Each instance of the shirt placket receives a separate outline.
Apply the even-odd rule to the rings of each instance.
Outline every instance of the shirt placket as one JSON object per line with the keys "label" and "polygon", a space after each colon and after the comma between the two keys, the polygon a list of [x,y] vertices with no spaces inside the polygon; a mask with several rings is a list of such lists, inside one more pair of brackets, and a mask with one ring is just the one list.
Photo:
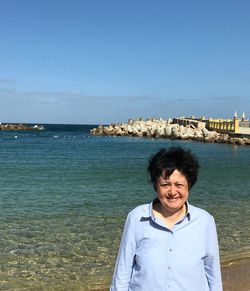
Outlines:
{"label": "shirt placket", "polygon": [[172,290],[173,284],[172,285],[173,281],[174,263],[174,232],[170,230],[168,230],[167,234],[168,236],[167,253],[166,268],[166,290]]}

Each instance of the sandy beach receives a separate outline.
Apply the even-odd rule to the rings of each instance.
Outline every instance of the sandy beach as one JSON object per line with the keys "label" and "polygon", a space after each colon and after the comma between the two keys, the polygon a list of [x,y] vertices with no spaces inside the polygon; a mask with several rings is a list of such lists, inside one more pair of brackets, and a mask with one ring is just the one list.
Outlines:
{"label": "sandy beach", "polygon": [[249,291],[250,289],[250,259],[242,259],[242,260],[230,263],[229,264],[224,266],[222,264],[222,268],[223,290],[226,291]]}

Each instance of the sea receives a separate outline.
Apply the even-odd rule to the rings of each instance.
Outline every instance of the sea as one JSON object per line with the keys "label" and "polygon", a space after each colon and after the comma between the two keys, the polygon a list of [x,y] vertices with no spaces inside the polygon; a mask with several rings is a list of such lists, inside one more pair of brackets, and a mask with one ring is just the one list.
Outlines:
{"label": "sea", "polygon": [[222,264],[250,257],[250,229],[249,225],[250,209],[250,147],[224,144],[149,138],[105,136],[92,136],[89,130],[97,125],[57,125],[45,124],[45,131],[0,131],[0,290],[107,290],[110,284],[125,219],[129,211],[138,205],[151,202],[156,195],[149,181],[146,169],[149,157],[159,149],[174,146],[181,146],[192,151],[199,158],[201,166],[198,181],[190,193],[190,203],[207,210],[214,216],[217,226]]}

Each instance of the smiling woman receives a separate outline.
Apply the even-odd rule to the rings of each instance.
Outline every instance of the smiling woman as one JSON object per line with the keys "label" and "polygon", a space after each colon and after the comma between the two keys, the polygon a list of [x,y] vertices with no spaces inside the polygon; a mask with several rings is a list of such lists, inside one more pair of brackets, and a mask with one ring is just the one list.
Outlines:
{"label": "smiling woman", "polygon": [[190,151],[178,147],[174,147],[167,150],[163,149],[156,153],[149,161],[148,170],[157,195],[152,203],[139,206],[130,212],[127,218],[114,273],[111,291],[128,290],[168,290],[183,291],[187,290],[198,291],[202,290],[211,291],[221,291],[222,287],[218,243],[215,223],[213,217],[207,212],[188,203],[189,191],[195,183],[197,179],[199,164]]}
{"label": "smiling woman", "polygon": [[165,178],[161,177],[159,178],[156,186],[158,199],[160,201],[156,201],[153,208],[154,215],[164,221],[170,230],[174,225],[174,224],[180,220],[186,214],[187,208],[185,204],[188,198],[188,183],[185,177],[178,170],[174,170],[174,171],[169,178]]}

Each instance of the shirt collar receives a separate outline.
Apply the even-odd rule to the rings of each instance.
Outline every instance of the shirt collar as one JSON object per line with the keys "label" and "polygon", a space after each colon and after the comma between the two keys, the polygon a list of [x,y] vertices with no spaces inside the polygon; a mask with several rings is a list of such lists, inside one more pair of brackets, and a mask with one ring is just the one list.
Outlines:
{"label": "shirt collar", "polygon": [[[143,217],[145,218],[149,218],[150,216],[154,221],[155,219],[155,217],[153,211],[153,205],[157,200],[158,202],[158,198],[155,198],[149,205],[148,203],[148,207],[149,208],[145,209]],[[186,204],[187,212],[186,211],[186,216],[188,219],[190,221],[192,214],[191,215],[192,209],[188,201],[186,201],[185,204]]]}

